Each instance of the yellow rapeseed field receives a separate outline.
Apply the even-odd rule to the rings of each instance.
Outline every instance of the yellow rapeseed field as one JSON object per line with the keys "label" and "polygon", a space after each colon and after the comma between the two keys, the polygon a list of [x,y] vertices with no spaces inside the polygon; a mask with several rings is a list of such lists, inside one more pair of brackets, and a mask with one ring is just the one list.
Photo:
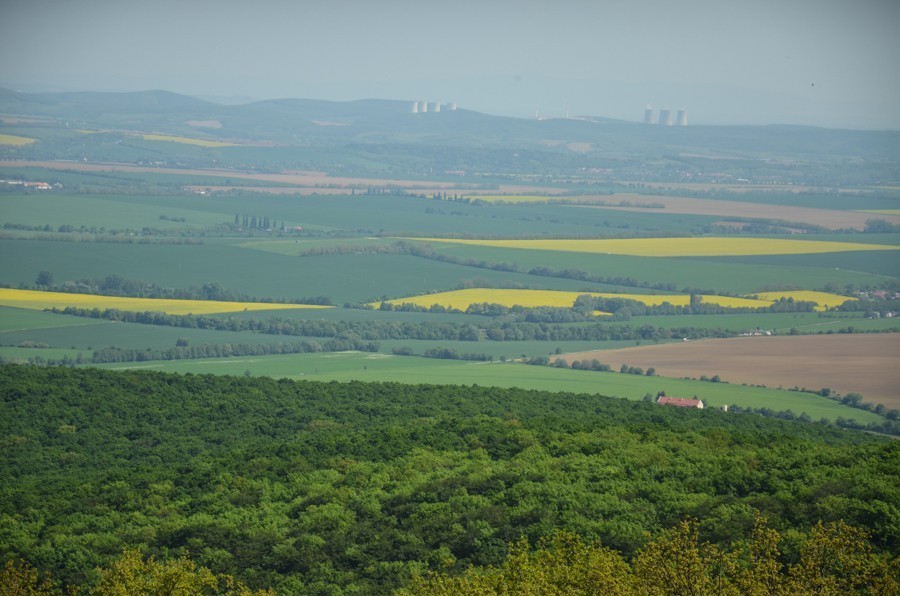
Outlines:
{"label": "yellow rapeseed field", "polygon": [[140,135],[144,140],[153,141],[163,141],[180,143],[204,147],[224,147],[235,146],[235,144],[225,142],[169,135],[155,134],[145,134]]}
{"label": "yellow rapeseed field", "polygon": [[20,146],[30,144],[36,142],[36,140],[31,138],[13,135],[4,134],[0,134],[0,145],[7,145]]}
{"label": "yellow rapeseed field", "polygon": [[195,300],[129,298],[70,293],[37,291],[0,288],[0,306],[5,306],[38,310],[64,307],[111,309],[142,312],[146,311],[159,312],[175,315],[195,314],[199,315],[243,311],[307,308],[332,308],[325,306],[290,304],[226,302]]}
{"label": "yellow rapeseed field", "polygon": [[818,306],[817,310],[821,310],[838,306],[849,300],[858,300],[855,298],[830,293],[815,291],[796,290],[798,291],[782,291],[764,292],[756,293],[747,297],[755,297],[762,300],[776,301],[783,297],[786,298],[793,298],[794,301],[802,301],[815,302]]}
{"label": "yellow rapeseed field", "polygon": [[894,246],[841,242],[762,238],[701,237],[697,238],[645,238],[623,239],[547,239],[485,240],[426,238],[414,239],[422,241],[451,243],[492,247],[625,255],[655,257],[763,255],[828,253],[834,252],[884,250],[899,250],[899,246]]}
{"label": "yellow rapeseed field", "polygon": [[[472,304],[486,303],[503,305],[508,307],[519,306],[530,308],[539,307],[572,307],[577,297],[588,292],[515,289],[473,288],[391,300],[386,301],[393,305],[412,304],[426,308],[437,304],[449,309],[456,309],[464,311]],[[651,306],[659,305],[667,302],[675,306],[686,306],[690,304],[690,295],[619,294],[615,293],[588,293],[595,297],[628,299],[638,301]],[[729,307],[764,307],[770,305],[771,301],[719,296],[702,296],[702,301]],[[377,308],[379,302],[372,305]]]}

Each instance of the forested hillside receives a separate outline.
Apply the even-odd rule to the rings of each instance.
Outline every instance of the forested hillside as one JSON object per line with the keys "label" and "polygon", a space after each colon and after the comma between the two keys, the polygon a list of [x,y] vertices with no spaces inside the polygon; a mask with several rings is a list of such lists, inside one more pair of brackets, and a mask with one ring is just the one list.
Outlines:
{"label": "forested hillside", "polygon": [[[272,587],[282,593],[389,593],[431,570],[459,575],[471,565],[504,565],[511,544],[523,538],[533,544],[563,529],[616,550],[638,573],[650,539],[668,528],[696,528],[698,538],[728,550],[751,538],[760,515],[782,536],[776,566],[801,563],[817,523],[845,522],[870,532],[853,534],[876,552],[896,556],[900,534],[900,444],[885,438],[813,424],[765,419],[755,415],[679,409],[594,396],[492,388],[371,383],[323,383],[257,378],[0,366],[0,544],[2,560],[24,560],[66,584],[96,585],[98,572],[135,546],[163,561],[185,555],[216,574],[228,574],[254,588]],[[696,526],[679,526],[688,517],[699,520]]]}

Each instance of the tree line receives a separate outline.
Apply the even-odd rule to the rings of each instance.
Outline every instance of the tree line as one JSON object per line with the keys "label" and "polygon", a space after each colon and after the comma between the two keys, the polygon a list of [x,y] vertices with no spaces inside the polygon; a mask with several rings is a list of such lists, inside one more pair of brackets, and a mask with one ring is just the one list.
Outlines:
{"label": "tree line", "polygon": [[84,278],[55,284],[53,273],[47,269],[37,273],[34,284],[20,284],[18,288],[71,293],[78,293],[111,296],[160,299],[204,300],[238,302],[255,302],[324,305],[332,305],[331,299],[325,296],[305,297],[290,299],[252,296],[226,288],[219,282],[207,282],[202,285],[179,289],[161,286],[155,283],[125,278],[118,274],[111,274],[101,278]]}
{"label": "tree line", "polygon": [[266,319],[240,318],[225,316],[175,315],[158,312],[139,312],[110,309],[67,307],[63,309],[51,308],[50,312],[107,320],[187,328],[233,331],[246,331],[268,334],[316,337],[357,338],[369,341],[396,339],[420,340],[485,341],[598,341],[633,340],[648,341],[685,338],[728,337],[734,333],[716,328],[682,327],[667,328],[650,325],[629,325],[602,323],[575,325],[529,322],[483,320],[461,323],[437,322],[405,322],[376,320],[356,321],[307,320],[272,317]]}

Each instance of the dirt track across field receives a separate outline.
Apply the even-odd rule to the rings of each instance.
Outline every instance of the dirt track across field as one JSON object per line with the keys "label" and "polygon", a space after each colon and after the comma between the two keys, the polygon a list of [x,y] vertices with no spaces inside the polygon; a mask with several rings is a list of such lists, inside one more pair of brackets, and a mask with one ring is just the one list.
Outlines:
{"label": "dirt track across field", "polygon": [[720,376],[722,380],[732,383],[761,384],[770,387],[821,389],[827,387],[844,395],[853,392],[862,394],[866,402],[881,403],[890,408],[900,408],[900,333],[753,337],[716,339],[567,354],[561,357],[568,361],[596,359],[618,370],[622,364],[647,368],[654,367],[659,375],[674,377]]}
{"label": "dirt track across field", "polygon": [[[745,201],[720,200],[650,195],[615,195],[597,197],[598,202],[609,203],[623,201],[632,202],[636,206],[603,206],[598,208],[650,213],[707,215],[719,217],[734,217],[801,222],[836,229],[848,228],[863,229],[867,220],[876,218],[884,219],[895,224],[900,224],[900,217],[896,216],[826,209],[765,204]],[[655,207],[640,207],[643,204]]]}

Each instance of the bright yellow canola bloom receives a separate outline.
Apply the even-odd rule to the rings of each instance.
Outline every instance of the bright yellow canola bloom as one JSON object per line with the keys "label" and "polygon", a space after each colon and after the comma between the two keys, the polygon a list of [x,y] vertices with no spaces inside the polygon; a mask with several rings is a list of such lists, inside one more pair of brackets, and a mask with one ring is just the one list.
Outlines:
{"label": "bright yellow canola bloom", "polygon": [[224,147],[235,146],[235,144],[225,142],[169,135],[153,134],[145,134],[140,135],[144,140],[153,141],[166,141],[199,146],[204,147]]}
{"label": "bright yellow canola bloom", "polygon": [[840,242],[796,240],[792,239],[699,237],[701,238],[644,238],[622,239],[542,239],[488,240],[421,238],[414,240],[494,247],[541,250],[657,257],[772,255],[783,254],[803,254],[900,249],[896,246]]}
{"label": "bright yellow canola bloom", "polygon": [[[479,288],[465,289],[386,301],[393,305],[412,304],[426,308],[436,304],[446,308],[464,311],[472,304],[498,304],[509,307],[520,306],[529,308],[542,307],[556,307],[569,308],[573,306],[578,296],[589,294],[594,297],[627,299],[638,301],[650,306],[660,305],[667,302],[675,306],[686,306],[690,304],[690,295],[661,295],[604,293],[540,290]],[[718,304],[728,307],[744,307],[759,308],[771,305],[770,301],[720,296],[702,296],[702,302]],[[380,303],[374,303],[373,307],[378,307]]]}
{"label": "bright yellow canola bloom", "polygon": [[9,145],[18,146],[27,145],[36,142],[36,140],[31,138],[18,136],[16,135],[0,134],[0,145]]}
{"label": "bright yellow canola bloom", "polygon": [[795,301],[800,301],[813,302],[817,304],[817,310],[822,310],[839,306],[845,302],[851,300],[858,300],[856,298],[823,292],[799,290],[797,291],[782,291],[764,292],[756,293],[747,297],[755,297],[762,300],[776,301],[782,298],[791,298]]}
{"label": "bright yellow canola bloom", "polygon": [[293,304],[225,302],[200,300],[154,299],[102,296],[97,295],[10,289],[0,288],[0,306],[5,306],[38,310],[53,308],[63,309],[69,306],[90,309],[95,308],[142,312],[146,311],[159,312],[175,315],[195,314],[197,315],[244,311],[291,309],[304,308],[332,308],[327,306]]}

